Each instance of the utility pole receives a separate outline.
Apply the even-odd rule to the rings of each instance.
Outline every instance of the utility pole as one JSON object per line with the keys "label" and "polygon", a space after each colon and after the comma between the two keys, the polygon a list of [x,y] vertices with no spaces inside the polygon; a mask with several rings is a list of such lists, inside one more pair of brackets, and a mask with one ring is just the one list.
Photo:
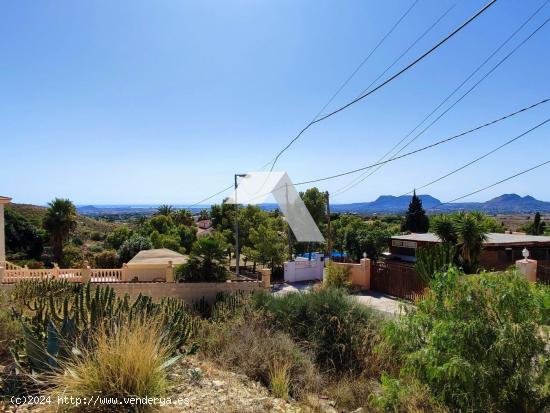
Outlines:
{"label": "utility pole", "polygon": [[[292,246],[292,235],[290,226],[288,222],[288,217],[287,219],[287,233],[289,249],[289,261],[293,261]],[[288,184],[285,184],[286,196],[286,201],[287,211],[291,210],[290,209],[289,201],[288,196]]]}
{"label": "utility pole", "polygon": [[245,177],[247,174],[235,174],[234,177],[235,201],[235,247],[236,269],[236,274],[239,275],[240,258],[239,243],[239,206],[238,202],[237,197],[238,177]]}
{"label": "utility pole", "polygon": [[331,224],[330,207],[329,192],[327,191],[325,192],[326,198],[326,202],[327,222],[327,226],[328,232],[327,236],[328,242],[327,240],[327,245],[329,260],[331,260],[332,256],[332,239]]}

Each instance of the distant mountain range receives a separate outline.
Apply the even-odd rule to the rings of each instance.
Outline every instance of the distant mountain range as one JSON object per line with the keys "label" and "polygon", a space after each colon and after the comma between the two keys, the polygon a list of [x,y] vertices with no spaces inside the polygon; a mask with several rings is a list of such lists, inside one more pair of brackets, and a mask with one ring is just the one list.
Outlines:
{"label": "distant mountain range", "polygon": [[[463,210],[476,210],[491,213],[519,213],[542,212],[550,212],[550,202],[540,201],[529,195],[522,197],[516,194],[504,194],[485,202],[469,202],[444,204],[439,200],[429,195],[418,195],[428,213],[449,212]],[[411,196],[398,196],[384,195],[372,202],[345,204],[337,204],[331,205],[331,211],[338,212],[351,212],[361,214],[366,214],[379,213],[383,214],[394,213],[401,213],[407,210]]]}
{"label": "distant mountain range", "polygon": [[[450,212],[462,210],[477,210],[489,213],[528,213],[537,212],[550,213],[550,202],[540,201],[529,195],[522,197],[516,194],[504,194],[485,202],[476,202],[454,203],[441,205],[441,201],[430,195],[419,195],[425,209],[430,213]],[[366,214],[390,214],[403,213],[407,209],[412,196],[401,196],[383,195],[371,202],[367,202],[344,204],[331,204],[331,212]],[[150,215],[155,213],[158,205],[87,205],[85,206],[77,206],[78,213],[82,215],[94,216],[101,215],[130,214],[139,214]],[[277,204],[266,203],[259,206],[263,209],[270,210],[277,208]],[[210,205],[203,205],[190,208],[194,212],[198,212],[202,209],[207,209]],[[175,205],[175,209],[186,208],[186,205]]]}

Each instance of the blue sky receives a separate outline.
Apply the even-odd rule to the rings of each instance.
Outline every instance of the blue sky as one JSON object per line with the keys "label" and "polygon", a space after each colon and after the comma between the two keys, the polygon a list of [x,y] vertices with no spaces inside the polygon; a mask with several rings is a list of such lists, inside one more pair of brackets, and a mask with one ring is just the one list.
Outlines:
{"label": "blue sky", "polygon": [[[1,194],[14,197],[14,201],[43,204],[55,197],[67,197],[80,204],[155,203],[193,203],[231,184],[234,173],[256,170],[268,161],[310,120],[413,1],[403,1],[163,1],[20,1],[0,5],[0,150],[2,154]],[[402,138],[544,1],[499,0],[492,8],[427,59],[377,93],[332,118],[310,128],[294,146],[282,156],[275,170],[286,170],[294,181],[312,179],[373,163]],[[550,96],[550,23],[476,89],[411,146],[411,150],[478,125]],[[445,173],[548,118],[550,102],[521,116],[410,158],[392,163],[349,191],[333,199],[333,203],[369,201],[382,194],[399,195]],[[550,126],[545,126],[481,162],[423,191],[446,201],[549,159],[548,140]],[[330,106],[334,108],[357,95],[455,1],[421,0]],[[481,201],[502,193],[529,194],[550,202],[549,165],[468,199]],[[483,1],[459,1],[453,9],[395,68],[401,68],[482,7]],[[550,15],[549,4],[469,84],[474,82],[507,52]],[[321,183],[320,189],[336,192],[354,176]]]}

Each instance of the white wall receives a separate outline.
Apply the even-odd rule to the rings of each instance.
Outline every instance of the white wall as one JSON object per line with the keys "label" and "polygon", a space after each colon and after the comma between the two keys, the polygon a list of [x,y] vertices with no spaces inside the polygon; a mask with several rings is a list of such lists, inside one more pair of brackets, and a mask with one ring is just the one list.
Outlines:
{"label": "white wall", "polygon": [[316,280],[323,280],[323,274],[324,262],[321,257],[317,257],[317,259],[309,261],[307,260],[300,260],[284,263],[284,278],[285,282],[294,282]]}

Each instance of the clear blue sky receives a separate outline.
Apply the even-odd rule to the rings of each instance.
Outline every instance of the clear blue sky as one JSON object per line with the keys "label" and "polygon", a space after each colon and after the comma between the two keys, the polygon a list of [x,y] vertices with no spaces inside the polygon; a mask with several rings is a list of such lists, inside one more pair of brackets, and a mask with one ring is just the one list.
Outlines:
{"label": "clear blue sky", "polygon": [[[0,9],[0,112],[1,194],[14,197],[14,201],[43,204],[55,197],[67,197],[80,204],[133,203],[193,203],[232,183],[233,173],[255,170],[272,158],[313,116],[413,1],[404,1],[172,1],[22,1],[2,2]],[[287,171],[295,182],[340,172],[374,162],[409,131],[544,1],[501,0],[442,48],[405,75],[349,110],[311,128],[281,159],[276,169]],[[414,149],[469,128],[550,96],[550,23],[413,145]],[[550,102],[522,116],[384,168],[333,202],[371,201],[381,194],[399,195],[466,162],[550,116]],[[446,201],[550,158],[548,125],[476,165],[424,191]],[[455,1],[422,0],[330,106],[334,108],[355,96]],[[550,165],[471,198],[473,202],[511,191],[550,201]],[[479,9],[486,1],[461,1],[395,68],[402,67]],[[549,4],[471,83],[550,15]],[[318,187],[334,192],[354,178],[348,177],[323,183]]]}

